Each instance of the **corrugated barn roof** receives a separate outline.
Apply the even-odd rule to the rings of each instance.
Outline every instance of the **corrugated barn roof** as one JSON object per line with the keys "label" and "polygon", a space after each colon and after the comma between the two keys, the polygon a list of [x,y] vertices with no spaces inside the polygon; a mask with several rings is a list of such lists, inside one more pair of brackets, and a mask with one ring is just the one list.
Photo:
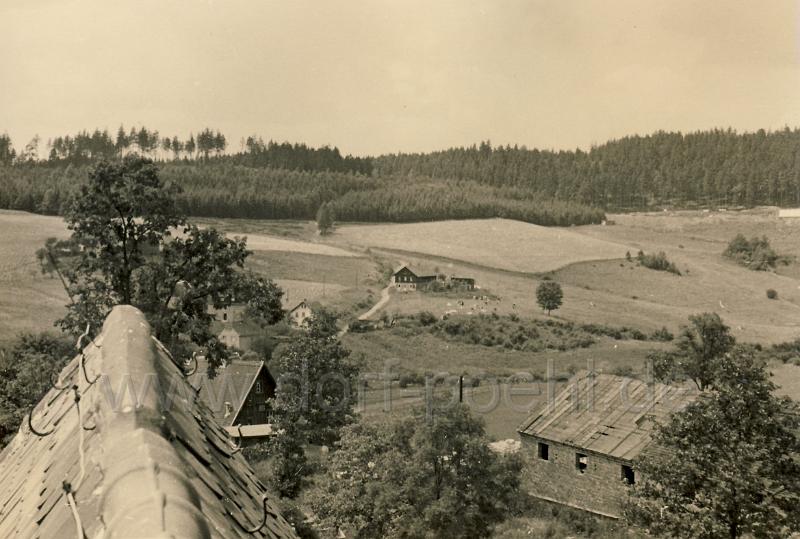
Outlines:
{"label": "corrugated barn roof", "polygon": [[584,449],[591,452],[629,461],[638,456],[650,441],[654,423],[665,421],[671,412],[679,410],[693,399],[695,394],[690,388],[647,383],[627,377],[581,371],[568,382],[567,387],[551,401],[529,417],[518,429],[521,435],[527,435]]}

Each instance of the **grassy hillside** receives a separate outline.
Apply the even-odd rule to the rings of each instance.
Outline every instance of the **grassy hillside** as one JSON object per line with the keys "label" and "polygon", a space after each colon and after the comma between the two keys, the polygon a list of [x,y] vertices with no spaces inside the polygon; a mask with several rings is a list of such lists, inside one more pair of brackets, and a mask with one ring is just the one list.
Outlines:
{"label": "grassy hillside", "polygon": [[340,226],[333,239],[348,244],[383,248],[436,256],[502,270],[531,273],[549,271],[578,261],[622,258],[631,247],[612,241],[595,239],[575,232],[571,229],[544,227],[506,219],[447,221],[393,225],[354,225]]}
{"label": "grassy hillside", "polygon": [[[778,219],[773,209],[748,212],[685,212],[610,216],[617,223],[612,226],[587,226],[564,229],[537,227],[529,224],[500,220],[429,223],[410,225],[364,225],[339,227],[331,241],[393,251],[396,259],[410,264],[413,270],[423,274],[436,271],[474,277],[484,293],[491,293],[491,301],[466,300],[463,307],[452,298],[420,293],[393,295],[388,310],[405,313],[429,310],[438,316],[448,311],[514,313],[523,316],[542,316],[535,302],[535,289],[544,272],[564,286],[564,305],[555,314],[571,321],[631,326],[649,332],[664,326],[675,332],[694,312],[718,311],[739,340],[768,343],[783,342],[800,336],[800,282],[797,263],[780,267],[777,272],[752,272],[720,256],[728,241],[737,233],[767,235],[780,255],[800,256],[800,223]],[[684,275],[651,270],[624,260],[626,250],[635,255],[641,249],[649,253],[664,251]],[[767,288],[778,291],[778,300],[767,299]]]}
{"label": "grassy hillside", "polygon": [[67,232],[60,218],[37,216],[21,212],[0,210],[0,252],[2,256],[0,263],[0,343],[8,340],[20,332],[50,330],[54,329],[53,322],[61,316],[67,297],[58,279],[42,275],[35,254],[48,237],[67,237]]}

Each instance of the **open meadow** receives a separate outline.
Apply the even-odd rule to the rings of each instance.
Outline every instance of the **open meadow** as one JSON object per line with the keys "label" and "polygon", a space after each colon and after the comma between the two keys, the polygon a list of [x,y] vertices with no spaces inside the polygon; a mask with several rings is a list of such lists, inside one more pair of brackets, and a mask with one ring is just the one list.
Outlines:
{"label": "open meadow", "polygon": [[612,240],[601,240],[577,233],[572,228],[546,227],[505,219],[483,219],[479,220],[446,221],[404,224],[358,225],[342,225],[330,239],[341,244],[357,247],[374,247],[435,256],[506,271],[532,273],[554,270],[565,265],[580,261],[622,258],[630,247]]}

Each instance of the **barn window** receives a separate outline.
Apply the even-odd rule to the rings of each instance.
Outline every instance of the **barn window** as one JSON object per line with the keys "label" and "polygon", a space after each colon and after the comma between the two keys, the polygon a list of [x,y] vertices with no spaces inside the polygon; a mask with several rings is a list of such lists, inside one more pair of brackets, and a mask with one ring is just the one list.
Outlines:
{"label": "barn window", "polygon": [[576,453],[575,465],[577,470],[581,473],[585,473],[585,472],[588,467],[588,459],[587,455],[580,453]]}
{"label": "barn window", "polygon": [[227,321],[228,320],[228,316],[227,312],[223,312],[223,321]]}
{"label": "barn window", "polygon": [[262,384],[260,380],[257,380],[255,384],[255,392],[259,394],[263,392]]}
{"label": "barn window", "polygon": [[626,484],[631,485],[635,484],[635,475],[634,471],[631,466],[625,465],[621,465],[621,478]]}
{"label": "barn window", "polygon": [[549,459],[549,445],[543,442],[539,442],[537,448],[537,452],[538,456],[541,460],[548,461]]}

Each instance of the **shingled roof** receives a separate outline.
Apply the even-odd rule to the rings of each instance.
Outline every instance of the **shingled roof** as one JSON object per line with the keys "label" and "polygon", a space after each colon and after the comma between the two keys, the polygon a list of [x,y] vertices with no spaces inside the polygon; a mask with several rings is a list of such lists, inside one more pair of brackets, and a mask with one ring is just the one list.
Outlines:
{"label": "shingled roof", "polygon": [[599,374],[581,371],[568,382],[567,388],[557,395],[552,403],[545,403],[541,409],[531,415],[517,430],[520,434],[567,445],[615,458],[630,461],[640,454],[649,444],[654,425],[666,420],[670,413],[680,410],[695,397],[696,393],[687,388],[654,383],[650,385],[637,379],[607,374]]}
{"label": "shingled roof", "polygon": [[[213,378],[208,375],[208,365],[206,359],[198,359],[198,367],[195,373],[189,377],[189,382],[195,389],[199,389],[205,403],[211,410],[217,422],[224,427],[236,425],[243,405],[261,371],[266,369],[268,377],[273,378],[263,361],[257,361],[237,359],[232,360],[227,366],[217,369]],[[230,402],[234,412],[226,415],[225,403]]]}
{"label": "shingled roof", "polygon": [[[163,346],[151,336],[150,329],[141,312],[130,306],[117,306],[108,317],[98,338],[84,349],[84,370],[79,355],[62,371],[57,387],[52,388],[34,409],[29,424],[25,422],[0,457],[0,537],[99,537],[180,538],[297,537],[292,528],[278,512],[270,497],[265,496],[265,488],[208,409],[197,396]],[[253,534],[245,530],[259,528]]]}

